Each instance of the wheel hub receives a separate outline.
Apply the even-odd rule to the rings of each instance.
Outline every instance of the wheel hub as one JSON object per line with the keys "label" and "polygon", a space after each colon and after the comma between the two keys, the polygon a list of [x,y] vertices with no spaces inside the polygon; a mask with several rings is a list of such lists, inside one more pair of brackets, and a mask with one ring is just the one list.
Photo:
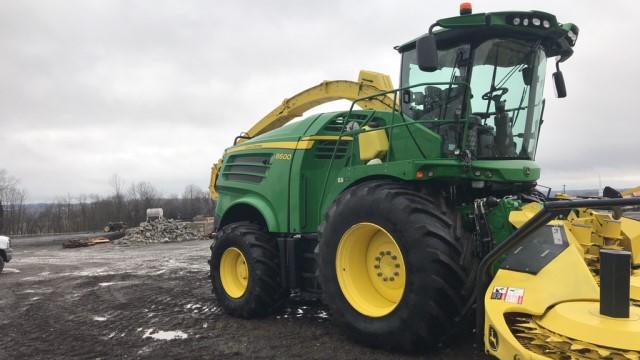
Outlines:
{"label": "wheel hub", "polygon": [[349,228],[342,236],[336,255],[336,269],[341,290],[347,300],[356,311],[371,317],[379,317],[384,316],[392,312],[401,300],[404,290],[406,278],[404,263],[401,251],[393,237],[380,226],[370,223],[358,223]]}
{"label": "wheel hub", "polygon": [[249,272],[245,257],[239,249],[235,247],[230,247],[223,252],[220,263],[220,280],[225,291],[231,298],[238,298],[244,295],[248,284]]}
{"label": "wheel hub", "polygon": [[387,250],[388,251],[380,251],[378,256],[375,257],[373,263],[374,263],[373,267],[377,274],[378,280],[381,280],[385,282],[389,281],[392,282],[400,275],[399,272],[401,265],[398,260],[397,255],[394,255],[391,251]]}

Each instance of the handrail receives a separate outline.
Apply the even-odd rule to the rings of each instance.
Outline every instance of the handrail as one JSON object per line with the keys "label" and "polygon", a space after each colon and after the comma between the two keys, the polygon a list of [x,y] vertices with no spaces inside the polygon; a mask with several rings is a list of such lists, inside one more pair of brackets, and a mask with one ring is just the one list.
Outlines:
{"label": "handrail", "polygon": [[[397,96],[399,92],[417,87],[430,85],[434,86],[441,85],[449,85],[453,84],[466,87],[468,92],[470,89],[470,83],[458,81],[454,82],[427,82],[415,84],[384,91],[379,93],[358,98],[353,100],[346,118],[345,119],[334,148],[326,174],[321,194],[318,205],[318,213],[321,214],[329,178],[336,154],[338,145],[343,136],[347,136],[352,134],[345,134],[345,128],[349,121],[355,105],[359,102],[366,101],[370,101],[378,97],[388,98],[389,94],[393,93],[392,109],[391,124],[378,129],[385,129],[403,125],[407,126],[420,123],[427,121],[414,121],[408,124],[402,111],[398,111],[403,122],[399,124],[393,124],[398,105]],[[425,156],[410,130],[409,133],[421,154]],[[468,118],[457,120],[465,123],[465,132],[463,137],[466,138]],[[364,127],[373,116],[374,112],[370,114],[362,125]],[[389,133],[389,144],[392,140],[392,132]],[[353,155],[353,150],[354,142],[351,145],[351,155]],[[391,154],[389,150],[387,153],[387,162]]]}

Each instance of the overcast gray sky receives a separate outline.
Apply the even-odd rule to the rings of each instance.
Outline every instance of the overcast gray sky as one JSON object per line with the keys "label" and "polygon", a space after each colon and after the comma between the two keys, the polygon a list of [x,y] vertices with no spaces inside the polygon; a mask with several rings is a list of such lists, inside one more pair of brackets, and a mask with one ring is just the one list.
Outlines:
{"label": "overcast gray sky", "polygon": [[[3,0],[0,4],[0,166],[19,178],[31,202],[51,200],[57,196],[110,192],[108,179],[116,172],[128,182],[149,181],[165,194],[180,193],[188,183],[207,188],[210,167],[238,133],[245,130],[289,96],[327,79],[356,79],[360,68],[389,73],[397,84],[400,56],[391,48],[423,33],[435,19],[457,15],[459,1],[355,1],[162,1],[156,0],[134,1],[45,1]],[[474,1],[474,12],[537,9],[554,13],[561,22],[574,22],[581,28],[575,55],[562,66],[570,95],[565,99],[554,99],[550,77],[545,92],[548,99],[537,160],[543,169],[542,183],[557,187],[566,184],[571,188],[597,187],[599,173],[604,183],[622,187],[640,184],[640,118],[637,114],[639,84],[637,25],[640,12],[634,1],[553,1]],[[342,109],[349,104],[324,105],[319,111]]]}

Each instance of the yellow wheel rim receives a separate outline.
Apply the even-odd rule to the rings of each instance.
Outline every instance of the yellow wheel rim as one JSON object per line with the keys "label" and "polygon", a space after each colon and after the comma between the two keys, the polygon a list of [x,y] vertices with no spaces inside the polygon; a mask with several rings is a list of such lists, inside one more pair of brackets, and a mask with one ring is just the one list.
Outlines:
{"label": "yellow wheel rim", "polygon": [[393,237],[380,226],[370,223],[358,223],[349,228],[342,236],[336,254],[336,271],[339,284],[343,294],[352,307],[362,314],[371,317],[382,317],[392,312],[400,302],[404,291],[406,280],[405,264],[401,251]]}
{"label": "yellow wheel rim", "polygon": [[223,288],[228,295],[233,298],[239,298],[244,295],[247,288],[249,273],[245,257],[239,249],[235,247],[227,248],[222,255],[220,263],[220,277]]}

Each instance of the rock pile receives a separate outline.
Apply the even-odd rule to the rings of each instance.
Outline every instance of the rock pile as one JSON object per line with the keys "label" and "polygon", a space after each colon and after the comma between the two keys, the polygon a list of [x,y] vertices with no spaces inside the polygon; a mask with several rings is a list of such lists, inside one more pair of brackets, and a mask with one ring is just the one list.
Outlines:
{"label": "rock pile", "polygon": [[180,222],[170,219],[161,218],[156,220],[141,223],[139,227],[127,229],[124,237],[113,241],[114,244],[122,245],[138,243],[157,243],[178,242],[190,240],[203,239],[202,235],[192,230],[189,224]]}

